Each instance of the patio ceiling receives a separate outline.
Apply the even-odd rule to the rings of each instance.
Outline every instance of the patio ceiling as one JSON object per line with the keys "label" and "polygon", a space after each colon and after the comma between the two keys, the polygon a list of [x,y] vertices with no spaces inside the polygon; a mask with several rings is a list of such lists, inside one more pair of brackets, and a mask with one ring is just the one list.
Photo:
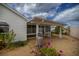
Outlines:
{"label": "patio ceiling", "polygon": [[42,25],[49,25],[58,26],[62,26],[64,25],[53,21],[44,19],[40,17],[34,17],[34,18],[26,24],[31,25],[37,25],[35,24]]}

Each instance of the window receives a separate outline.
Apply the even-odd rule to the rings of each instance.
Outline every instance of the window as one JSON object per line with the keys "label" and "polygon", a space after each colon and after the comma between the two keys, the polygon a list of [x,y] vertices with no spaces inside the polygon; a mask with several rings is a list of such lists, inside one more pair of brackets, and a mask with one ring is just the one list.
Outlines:
{"label": "window", "polygon": [[5,33],[9,31],[9,25],[5,22],[0,22],[0,33]]}

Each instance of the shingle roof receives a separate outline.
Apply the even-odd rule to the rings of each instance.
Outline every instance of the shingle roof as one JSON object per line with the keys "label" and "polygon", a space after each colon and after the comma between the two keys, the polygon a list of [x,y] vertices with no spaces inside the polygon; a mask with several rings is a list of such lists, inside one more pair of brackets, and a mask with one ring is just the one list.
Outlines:
{"label": "shingle roof", "polygon": [[64,24],[60,24],[60,23],[49,20],[44,19],[44,18],[39,17],[34,17],[30,22],[29,20],[28,24],[33,24],[46,25],[55,25],[62,26]]}

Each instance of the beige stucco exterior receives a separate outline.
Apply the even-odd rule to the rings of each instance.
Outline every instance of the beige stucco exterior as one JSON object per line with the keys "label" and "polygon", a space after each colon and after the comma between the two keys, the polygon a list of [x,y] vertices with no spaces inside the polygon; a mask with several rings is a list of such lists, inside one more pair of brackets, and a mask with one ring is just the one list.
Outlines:
{"label": "beige stucco exterior", "polygon": [[27,20],[16,13],[12,11],[8,8],[3,5],[0,5],[0,21],[7,22],[8,23],[10,27],[9,26],[10,31],[12,28],[16,34],[15,41],[22,41],[27,40],[27,27],[26,26],[27,22],[24,20]]}

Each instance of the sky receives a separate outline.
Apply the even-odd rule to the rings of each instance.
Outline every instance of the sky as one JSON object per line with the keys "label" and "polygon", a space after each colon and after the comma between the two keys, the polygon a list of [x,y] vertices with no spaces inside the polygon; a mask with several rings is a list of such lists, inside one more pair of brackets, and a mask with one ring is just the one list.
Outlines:
{"label": "sky", "polygon": [[20,12],[20,13],[26,17],[27,17],[28,20],[30,20],[34,17],[37,16],[42,17],[48,20],[52,20],[58,22],[69,25],[70,26],[72,26],[79,27],[78,24],[79,26],[79,4],[77,3],[10,3],[12,4],[8,4],[8,6]]}

